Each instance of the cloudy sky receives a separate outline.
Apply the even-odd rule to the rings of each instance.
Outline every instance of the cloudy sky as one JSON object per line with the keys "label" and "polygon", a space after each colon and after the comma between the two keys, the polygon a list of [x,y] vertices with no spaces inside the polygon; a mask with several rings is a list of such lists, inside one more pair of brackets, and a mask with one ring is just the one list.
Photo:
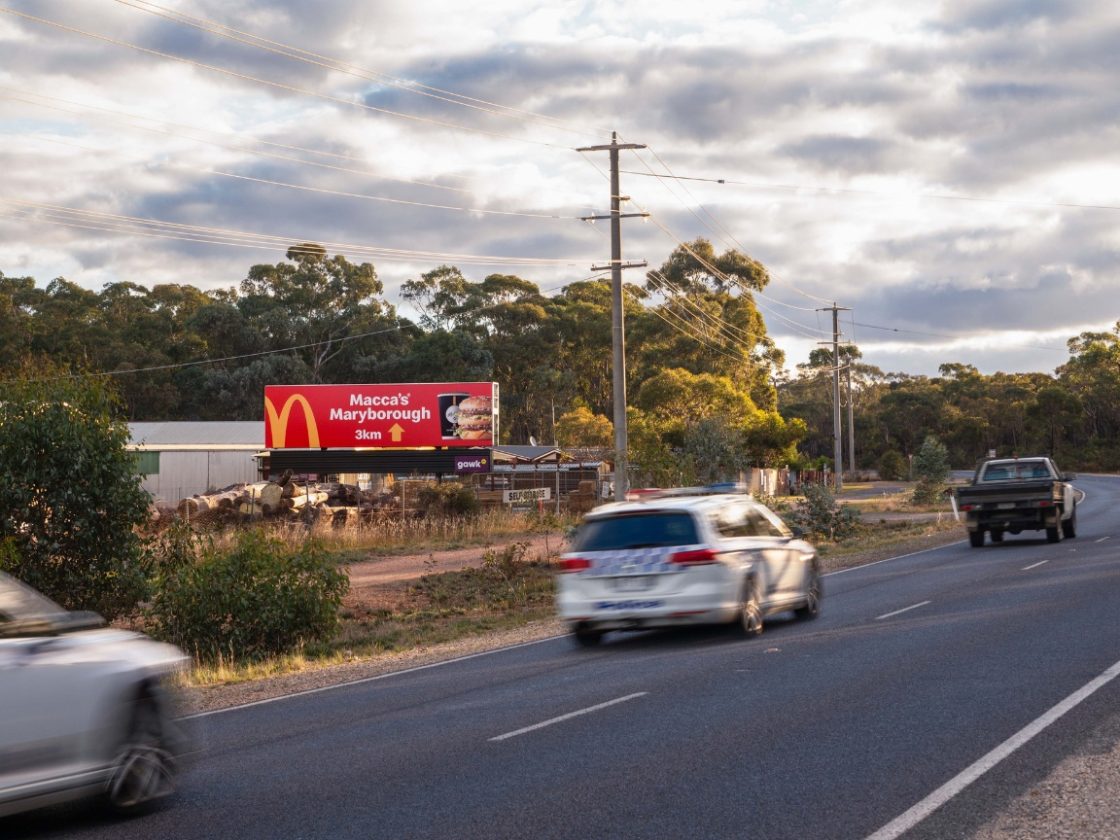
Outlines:
{"label": "cloudy sky", "polygon": [[831,334],[830,301],[844,307],[842,329],[870,362],[888,371],[935,374],[941,362],[973,363],[982,371],[1051,371],[1067,359],[1066,338],[1115,325],[1120,242],[1120,5],[1102,0],[965,0],[945,4],[876,0],[710,0],[692,5],[668,0],[555,0],[537,5],[511,0],[473,4],[434,0],[0,0],[0,272],[46,282],[59,275],[93,290],[119,280],[231,288],[253,263],[279,261],[288,244],[311,240],[377,267],[389,300],[400,305],[398,285],[445,262],[458,265],[473,280],[493,272],[516,273],[549,290],[592,275],[590,267],[609,258],[608,227],[578,220],[608,210],[607,155],[574,149],[608,142],[611,130],[648,150],[622,153],[622,191],[651,219],[624,222],[624,258],[660,265],[678,243],[705,236],[720,251],[736,247],[766,264],[775,278],[759,305],[791,368]]}

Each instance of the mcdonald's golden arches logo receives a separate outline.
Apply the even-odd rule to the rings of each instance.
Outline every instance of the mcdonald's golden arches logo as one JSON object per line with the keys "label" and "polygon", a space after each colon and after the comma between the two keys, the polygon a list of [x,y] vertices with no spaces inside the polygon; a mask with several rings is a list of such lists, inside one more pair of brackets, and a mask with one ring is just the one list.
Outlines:
{"label": "mcdonald's golden arches logo", "polygon": [[266,394],[265,401],[265,409],[268,426],[271,431],[271,446],[275,448],[282,448],[286,446],[286,432],[291,413],[296,403],[301,407],[306,423],[308,439],[307,448],[320,448],[320,440],[316,420],[310,404],[302,394],[293,394],[285,401],[281,410],[278,415],[272,400]]}

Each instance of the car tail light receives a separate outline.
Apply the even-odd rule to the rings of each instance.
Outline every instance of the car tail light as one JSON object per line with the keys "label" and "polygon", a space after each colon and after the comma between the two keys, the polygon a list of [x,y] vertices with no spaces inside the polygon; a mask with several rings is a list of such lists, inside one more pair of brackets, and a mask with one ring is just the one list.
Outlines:
{"label": "car tail light", "polygon": [[567,558],[562,558],[560,571],[563,573],[573,573],[583,571],[591,567],[591,562],[589,559],[577,557],[571,557]]}
{"label": "car tail light", "polygon": [[669,560],[670,563],[685,565],[698,565],[713,564],[718,562],[719,552],[707,548],[674,553]]}

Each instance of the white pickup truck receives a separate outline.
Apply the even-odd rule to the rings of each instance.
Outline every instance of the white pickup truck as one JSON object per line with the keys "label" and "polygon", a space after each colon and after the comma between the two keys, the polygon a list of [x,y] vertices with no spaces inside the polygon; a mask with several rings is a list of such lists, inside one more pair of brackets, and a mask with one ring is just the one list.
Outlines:
{"label": "white pickup truck", "polygon": [[985,460],[976,470],[971,485],[957,489],[955,495],[958,509],[965,514],[970,543],[974,547],[984,546],[985,533],[989,533],[993,543],[1002,542],[1005,533],[1017,534],[1025,530],[1045,530],[1049,542],[1058,542],[1064,537],[1073,538],[1076,534],[1076,496],[1070,481],[1076,476],[1061,472],[1051,458],[1044,457]]}

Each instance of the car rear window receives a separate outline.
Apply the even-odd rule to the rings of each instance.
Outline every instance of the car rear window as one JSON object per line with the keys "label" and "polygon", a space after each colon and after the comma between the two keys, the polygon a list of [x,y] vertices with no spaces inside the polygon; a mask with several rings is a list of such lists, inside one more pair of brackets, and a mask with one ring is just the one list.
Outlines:
{"label": "car rear window", "polygon": [[573,548],[577,551],[601,551],[672,546],[695,545],[701,541],[693,517],[686,512],[650,512],[595,519],[585,522],[576,537]]}

